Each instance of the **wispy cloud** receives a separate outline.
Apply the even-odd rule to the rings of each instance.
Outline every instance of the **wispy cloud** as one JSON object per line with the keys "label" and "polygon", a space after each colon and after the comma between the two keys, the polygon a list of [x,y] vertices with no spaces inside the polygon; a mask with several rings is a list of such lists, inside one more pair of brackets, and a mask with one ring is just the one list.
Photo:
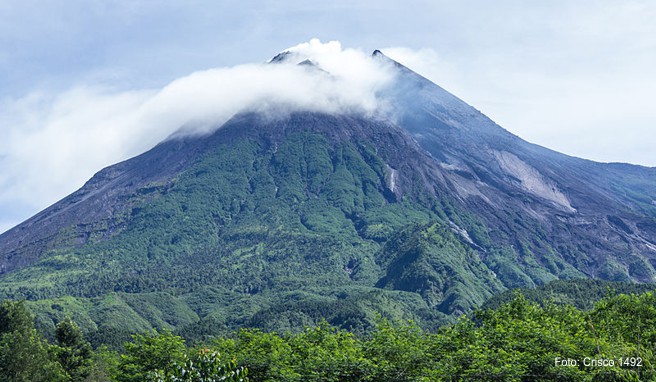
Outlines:
{"label": "wispy cloud", "polygon": [[[103,167],[141,153],[180,129],[186,134],[203,134],[211,132],[236,113],[244,110],[277,113],[293,110],[308,110],[328,112],[354,112],[373,113],[377,106],[376,91],[393,80],[391,68],[361,51],[343,48],[336,40],[324,44],[316,40],[290,48],[290,59],[280,63],[249,64],[196,72],[172,82],[161,89],[121,91],[96,87],[78,87],[59,94],[32,94],[21,99],[5,101],[1,106],[0,123],[7,127],[6,137],[0,145],[0,209],[6,210],[8,205],[17,204],[42,208],[80,187],[92,174]],[[309,57],[315,65],[296,65]]]}
{"label": "wispy cloud", "polygon": [[[390,0],[356,2],[343,0],[312,4],[298,0],[263,2],[257,8],[235,0],[147,1],[26,0],[18,2],[0,2],[0,126],[2,137],[0,144],[0,177],[14,179],[0,186],[35,191],[39,185],[14,186],[22,179],[33,179],[24,165],[12,163],[6,146],[28,145],[18,137],[32,137],[43,125],[59,99],[75,92],[89,93],[89,105],[96,96],[109,101],[120,94],[134,96],[142,109],[132,119],[146,118],[143,113],[168,83],[200,68],[231,67],[238,63],[259,61],[267,53],[315,36],[342,41],[345,45],[365,48],[365,53],[377,48],[413,68],[488,115],[505,128],[533,142],[571,154],[602,161],[624,161],[656,166],[652,147],[656,110],[651,103],[656,86],[656,3],[650,0],[576,2],[561,0],[546,2],[433,1],[401,2]],[[91,171],[143,150],[161,138],[163,129],[140,135],[129,130],[139,142],[125,140],[116,151],[107,146],[82,143],[81,136],[74,135],[75,143],[108,152],[106,161],[87,164],[88,158],[68,172]],[[33,212],[78,186],[87,176],[62,177],[61,182],[72,186],[52,187],[52,194],[47,196],[48,181],[39,200],[22,210]],[[17,212],[18,196],[13,204],[0,200],[0,216],[26,217]],[[402,54],[392,53],[386,46],[412,47]],[[18,127],[30,120],[34,122],[33,131],[21,131]],[[107,118],[117,118],[121,114],[118,106]]]}

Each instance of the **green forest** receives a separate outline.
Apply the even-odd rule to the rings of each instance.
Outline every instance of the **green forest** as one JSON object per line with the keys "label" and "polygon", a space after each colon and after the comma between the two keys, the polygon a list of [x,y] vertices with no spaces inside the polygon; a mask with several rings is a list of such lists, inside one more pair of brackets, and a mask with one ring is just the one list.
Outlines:
{"label": "green forest", "polygon": [[481,309],[432,331],[424,330],[411,321],[396,322],[380,316],[374,328],[365,333],[355,333],[334,327],[325,321],[295,332],[268,332],[257,329],[242,329],[229,335],[209,336],[202,340],[190,341],[168,330],[139,332],[117,349],[100,345],[94,349],[76,323],[68,317],[57,323],[53,340],[47,340],[34,326],[34,317],[23,301],[4,300],[0,308],[0,381],[292,381],[634,381],[655,380],[656,322],[656,294],[649,292],[638,294],[610,294],[596,302],[591,309],[585,310],[568,303],[558,304],[543,297],[539,303],[516,290],[510,297],[496,301],[493,308]]}
{"label": "green forest", "polygon": [[[324,134],[338,127],[341,135],[357,137],[381,126],[355,119],[308,115],[285,122],[289,129],[284,136],[260,136],[257,121],[246,120],[230,140],[218,134],[214,141],[193,143],[195,159],[184,170],[131,185],[103,183],[129,168],[130,177],[174,154],[178,143],[170,142],[130,162],[103,170],[88,185],[89,190],[119,187],[121,198],[108,202],[113,214],[81,224],[72,217],[92,215],[103,208],[76,202],[81,194],[68,201],[79,208],[47,243],[37,240],[13,255],[13,260],[34,257],[34,263],[4,273],[0,279],[0,299],[24,300],[36,319],[35,326],[52,343],[56,325],[67,316],[74,320],[94,348],[104,344],[116,350],[135,333],[169,329],[189,341],[209,335],[227,336],[245,326],[283,333],[317,325],[324,318],[330,325],[362,335],[372,331],[378,314],[395,322],[411,320],[422,329],[433,332],[509,289],[591,277],[619,281],[653,280],[650,266],[626,241],[617,248],[606,247],[601,233],[571,241],[574,228],[557,219],[547,226],[516,209],[507,210],[461,204],[444,185],[428,186],[414,161],[425,160],[422,153],[405,154],[394,134],[375,135],[373,140],[336,140]],[[396,194],[390,187],[393,174],[395,179]],[[589,311],[590,305],[574,305]],[[569,302],[557,295],[556,302]]]}

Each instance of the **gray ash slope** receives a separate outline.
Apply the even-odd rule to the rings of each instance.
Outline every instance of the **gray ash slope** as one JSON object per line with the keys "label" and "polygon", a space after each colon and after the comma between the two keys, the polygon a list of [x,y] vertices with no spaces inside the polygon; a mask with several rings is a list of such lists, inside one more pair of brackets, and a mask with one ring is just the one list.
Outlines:
{"label": "gray ash slope", "polygon": [[[211,135],[170,139],[141,155],[98,172],[83,188],[0,236],[0,285],[6,297],[57,298],[72,294],[81,298],[96,298],[110,292],[150,293],[172,291],[181,296],[203,287],[221,288],[241,296],[266,296],[240,322],[259,322],[279,313],[277,306],[298,309],[296,290],[307,290],[319,296],[342,296],[345,288],[384,292],[385,304],[411,310],[408,300],[417,297],[429,313],[455,314],[470,310],[494,294],[507,288],[542,284],[555,279],[588,278],[621,281],[652,282],[656,280],[656,169],[624,164],[602,164],[569,156],[523,141],[447,91],[376,51],[373,57],[396,66],[396,80],[380,94],[390,107],[390,117],[297,112],[273,119],[246,112],[238,114]],[[189,304],[200,318],[215,309]],[[188,233],[190,215],[202,229]],[[190,276],[185,284],[166,272]],[[303,281],[293,279],[288,270],[298,269]],[[189,263],[200,264],[201,272],[184,268]],[[234,267],[226,274],[215,269],[227,264]],[[165,244],[157,243],[163,237],[171,237]],[[46,275],[50,283],[39,282]]]}
{"label": "gray ash slope", "polygon": [[[656,169],[625,164],[604,164],[572,157],[527,142],[506,131],[472,107],[399,64],[401,74],[394,95],[404,100],[405,112],[401,124],[449,175],[449,179],[456,196],[468,209],[484,219],[494,239],[539,253],[555,253],[588,277],[617,280],[654,281],[656,219]],[[531,234],[526,231],[528,227],[539,228]]]}

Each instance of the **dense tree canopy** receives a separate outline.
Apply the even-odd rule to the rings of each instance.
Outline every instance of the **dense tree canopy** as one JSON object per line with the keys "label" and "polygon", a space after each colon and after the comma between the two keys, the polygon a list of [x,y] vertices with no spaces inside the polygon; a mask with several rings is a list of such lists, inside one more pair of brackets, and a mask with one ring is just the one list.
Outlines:
{"label": "dense tree canopy", "polygon": [[617,295],[604,298],[591,310],[583,311],[570,305],[540,304],[530,301],[520,294],[494,309],[480,310],[470,317],[463,316],[454,324],[444,326],[433,332],[425,331],[412,322],[398,323],[380,317],[375,328],[366,334],[356,334],[332,326],[326,321],[297,333],[264,332],[258,329],[243,329],[229,336],[218,336],[203,342],[188,345],[183,338],[167,330],[135,334],[119,353],[100,348],[92,351],[75,323],[67,317],[57,325],[55,343],[49,345],[34,328],[34,319],[21,302],[4,301],[0,307],[0,381],[7,381],[269,381],[524,381],[628,381],[653,380],[656,376],[654,365],[656,345],[656,294],[648,292],[638,295]]}

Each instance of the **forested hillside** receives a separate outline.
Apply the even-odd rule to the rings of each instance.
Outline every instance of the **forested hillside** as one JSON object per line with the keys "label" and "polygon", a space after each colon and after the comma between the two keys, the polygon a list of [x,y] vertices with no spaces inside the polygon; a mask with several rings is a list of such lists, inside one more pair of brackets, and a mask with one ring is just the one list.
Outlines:
{"label": "forested hillside", "polygon": [[617,295],[602,299],[590,311],[582,311],[570,305],[536,304],[519,294],[495,309],[478,311],[436,331],[425,331],[412,322],[393,322],[380,317],[371,333],[360,335],[333,327],[324,322],[296,333],[267,332],[254,329],[243,329],[226,336],[211,337],[199,342],[188,342],[169,331],[152,331],[134,335],[119,351],[113,351],[103,347],[93,350],[73,321],[65,319],[58,323],[54,342],[45,342],[33,325],[33,318],[23,302],[4,301],[0,309],[0,381],[345,381],[643,381],[656,379],[656,296],[652,291],[639,295]]}
{"label": "forested hillside", "polygon": [[538,303],[542,306],[548,304],[567,305],[571,305],[583,310],[591,310],[599,300],[620,294],[639,294],[656,290],[656,284],[652,283],[611,282],[597,279],[581,279],[577,280],[558,280],[533,288],[519,288],[505,291],[496,295],[484,303],[480,309],[494,309],[513,299],[517,293],[521,293],[527,300]]}
{"label": "forested hillside", "polygon": [[[580,283],[548,284],[558,280],[595,279],[647,284],[656,281],[656,168],[598,163],[564,155],[522,140],[442,88],[377,52],[366,59],[393,74],[376,93],[376,110],[301,108],[273,98],[249,107],[194,134],[182,129],[145,153],[98,171],[82,188],[0,236],[0,294],[6,314],[3,368],[19,364],[27,348],[34,352],[36,374],[76,377],[80,362],[119,381],[174,378],[177,370],[202,365],[247,371],[253,380],[415,380],[464,379],[598,378],[610,370],[628,376],[651,372],[652,294],[630,297],[608,296],[593,308],[584,298],[598,299],[606,295],[602,285]],[[634,370],[556,366],[554,357],[581,359],[587,357],[642,357],[644,365]],[[292,74],[318,76],[332,84],[333,78],[318,62],[297,61],[294,54],[282,54],[268,65],[287,65]],[[526,293],[526,300],[505,294],[489,304],[497,310],[473,314],[485,301],[509,289],[548,286]],[[95,362],[85,343],[97,349]],[[22,375],[18,368],[4,375]],[[627,287],[620,292],[641,292]]]}

